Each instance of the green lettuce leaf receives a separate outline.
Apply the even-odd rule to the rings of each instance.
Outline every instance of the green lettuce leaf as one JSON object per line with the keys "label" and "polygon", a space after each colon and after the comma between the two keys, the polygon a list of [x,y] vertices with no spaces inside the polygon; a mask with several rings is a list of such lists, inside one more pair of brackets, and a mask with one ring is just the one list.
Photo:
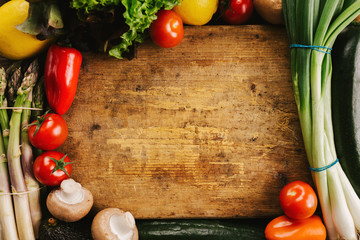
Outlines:
{"label": "green lettuce leaf", "polygon": [[89,13],[89,11],[101,11],[107,7],[109,7],[116,6],[120,4],[120,0],[73,0],[70,2],[70,6],[75,9],[84,11],[85,13]]}
{"label": "green lettuce leaf", "polygon": [[145,30],[149,28],[150,24],[157,19],[156,13],[161,9],[165,9],[170,10],[176,5],[180,3],[180,0],[73,0],[69,3],[71,7],[83,12],[88,13],[91,11],[104,11],[110,8],[120,6],[121,3],[125,9],[123,16],[126,24],[129,28],[129,30],[120,36],[121,40],[119,44],[112,46],[109,51],[109,55],[121,59],[123,54],[129,51],[129,47],[133,45],[136,42],[140,43],[144,41],[145,35]]}
{"label": "green lettuce leaf", "polygon": [[168,10],[173,8],[175,5],[179,4],[179,0],[121,0],[122,4],[125,6],[126,10],[123,15],[125,19],[125,23],[129,26],[129,30],[121,36],[122,42],[119,44],[111,48],[109,52],[110,55],[120,59],[122,58],[122,54],[129,51],[129,47],[133,44],[134,41],[139,43],[143,42],[144,38],[144,31],[149,28],[150,24],[157,18],[156,14],[159,10],[163,8]]}

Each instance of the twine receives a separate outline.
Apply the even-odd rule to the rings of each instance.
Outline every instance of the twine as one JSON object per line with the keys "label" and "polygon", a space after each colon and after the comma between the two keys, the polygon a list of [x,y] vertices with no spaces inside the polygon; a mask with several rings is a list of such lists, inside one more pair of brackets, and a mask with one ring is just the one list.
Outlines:
{"label": "twine", "polygon": [[1,109],[5,109],[8,110],[6,109],[17,110],[38,110],[42,111],[44,109],[40,108],[35,108],[21,107],[0,107],[0,111]]}
{"label": "twine", "polygon": [[324,171],[330,168],[335,165],[335,164],[339,162],[339,161],[338,157],[335,161],[328,165],[323,167],[318,168],[314,168],[310,167],[310,170],[314,172],[319,172]]}
{"label": "twine", "polygon": [[[332,48],[327,47],[323,46],[311,45],[293,44],[290,44],[290,48],[307,48],[321,52],[327,54],[331,54]],[[326,50],[321,50],[321,49],[325,49]]]}
{"label": "twine", "polygon": [[41,186],[43,187],[40,187],[36,189],[30,190],[23,192],[8,193],[0,192],[0,196],[4,196],[7,195],[11,196],[22,195],[28,194],[30,193],[39,191],[43,189],[44,188],[46,188],[46,186]]}

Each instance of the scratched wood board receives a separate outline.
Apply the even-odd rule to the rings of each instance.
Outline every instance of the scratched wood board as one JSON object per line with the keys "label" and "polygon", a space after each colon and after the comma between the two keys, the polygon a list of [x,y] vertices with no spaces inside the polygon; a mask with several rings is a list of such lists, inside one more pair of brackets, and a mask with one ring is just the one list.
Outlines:
{"label": "scratched wood board", "polygon": [[117,207],[130,211],[139,219],[162,218],[246,218],[275,216],[281,214],[278,199],[279,192],[286,182],[301,180],[312,183],[305,154],[292,89],[289,65],[289,45],[284,27],[264,26],[201,26],[197,27],[186,27],[183,41],[173,49],[161,49],[149,41],[137,47],[136,59],[130,60],[118,60],[102,54],[85,53],[76,97],[70,110],[64,115],[69,127],[69,137],[61,149],[74,161],[73,177],[94,193],[95,211],[107,207]]}

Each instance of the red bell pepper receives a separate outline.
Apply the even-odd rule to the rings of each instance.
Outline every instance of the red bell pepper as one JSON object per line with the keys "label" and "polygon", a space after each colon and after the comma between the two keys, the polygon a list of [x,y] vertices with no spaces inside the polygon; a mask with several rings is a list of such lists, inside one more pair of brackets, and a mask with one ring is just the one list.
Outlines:
{"label": "red bell pepper", "polygon": [[45,90],[48,102],[53,111],[61,115],[65,114],[70,107],[75,97],[78,82],[78,78],[81,66],[82,61],[82,57],[81,53],[77,50],[73,48],[67,47],[62,47],[55,44],[50,47],[48,51],[46,60],[45,64],[44,83]]}

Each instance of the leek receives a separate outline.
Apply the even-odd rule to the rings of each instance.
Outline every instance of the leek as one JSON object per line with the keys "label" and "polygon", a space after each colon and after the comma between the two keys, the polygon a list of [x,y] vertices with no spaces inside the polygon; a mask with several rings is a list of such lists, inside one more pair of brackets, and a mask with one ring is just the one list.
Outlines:
{"label": "leek", "polygon": [[[282,0],[286,27],[290,44],[299,44],[290,49],[290,61],[295,101],[297,105],[305,148],[310,167],[317,169],[331,165],[337,159],[334,141],[331,114],[331,80],[332,68],[330,51],[338,34],[360,14],[360,1],[348,0]],[[340,239],[353,240],[358,239],[357,234],[360,229],[360,201],[338,162],[334,165],[322,171],[311,171],[317,191],[329,239]]]}

